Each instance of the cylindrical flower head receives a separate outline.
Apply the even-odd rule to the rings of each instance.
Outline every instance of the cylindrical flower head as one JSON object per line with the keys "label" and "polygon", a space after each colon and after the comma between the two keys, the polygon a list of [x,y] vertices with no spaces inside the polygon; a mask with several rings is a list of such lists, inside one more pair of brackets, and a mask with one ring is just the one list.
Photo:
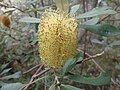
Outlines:
{"label": "cylindrical flower head", "polygon": [[39,51],[41,59],[44,65],[50,68],[56,68],[60,69],[65,63],[69,58],[73,58],[77,53],[78,43],[78,27],[77,29],[78,24],[75,18],[70,16],[71,15],[66,14],[66,13],[59,10],[54,10],[48,9],[41,18],[41,21],[38,27],[39,28],[38,33],[38,39]]}

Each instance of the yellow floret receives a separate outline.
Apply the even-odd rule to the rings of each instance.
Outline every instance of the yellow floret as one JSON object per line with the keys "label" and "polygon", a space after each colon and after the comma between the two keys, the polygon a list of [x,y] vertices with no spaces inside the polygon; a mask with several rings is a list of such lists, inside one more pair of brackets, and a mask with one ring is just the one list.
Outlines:
{"label": "yellow floret", "polygon": [[41,60],[45,66],[49,67],[50,68],[59,68],[63,67],[63,66],[68,59],[73,57],[77,54],[78,40],[78,31],[77,29],[78,23],[77,23],[75,18],[74,17],[70,17],[70,15],[66,14],[66,13],[59,10],[54,10],[48,9],[41,18],[41,21],[38,28],[39,28],[38,33],[38,39],[39,51]]}

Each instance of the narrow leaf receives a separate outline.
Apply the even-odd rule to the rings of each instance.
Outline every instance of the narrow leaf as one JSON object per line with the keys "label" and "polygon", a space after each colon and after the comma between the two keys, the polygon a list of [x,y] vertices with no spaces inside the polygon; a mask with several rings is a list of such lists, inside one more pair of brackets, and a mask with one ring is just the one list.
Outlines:
{"label": "narrow leaf", "polygon": [[74,15],[76,13],[80,6],[80,4],[79,4],[72,6],[70,11],[70,15]]}
{"label": "narrow leaf", "polygon": [[76,60],[79,61],[83,60],[83,55],[85,55],[81,52],[79,52],[75,57]]}
{"label": "narrow leaf", "polygon": [[19,19],[19,22],[30,23],[40,23],[40,19],[39,18],[29,17],[26,17]]}
{"label": "narrow leaf", "polygon": [[110,46],[120,46],[120,41],[115,41],[111,43]]}
{"label": "narrow leaf", "polygon": [[10,71],[12,68],[9,68],[4,70],[0,73],[0,77],[1,76],[6,73]]}
{"label": "narrow leaf", "polygon": [[65,64],[62,70],[61,75],[63,76],[69,71],[76,65],[76,61],[78,60],[71,58],[73,59],[69,59]]}
{"label": "narrow leaf", "polygon": [[99,35],[107,37],[112,36],[119,35],[120,33],[120,32],[117,28],[112,25],[106,24],[102,24],[92,25],[88,25],[82,24],[81,23],[80,28],[82,28],[89,31]]}
{"label": "narrow leaf", "polygon": [[81,14],[77,17],[78,19],[83,18],[93,17],[96,16],[101,15],[112,14],[116,14],[116,11],[108,9],[110,8],[108,7],[97,7],[93,9],[92,10],[85,13]]}
{"label": "narrow leaf", "polygon": [[49,88],[48,90],[57,90],[56,85],[54,84],[52,84]]}
{"label": "narrow leaf", "polygon": [[96,77],[87,77],[79,75],[72,75],[68,77],[70,80],[80,83],[92,85],[98,86],[99,85],[106,85],[110,84],[111,80],[111,79],[110,75],[106,73],[102,73],[100,76]]}
{"label": "narrow leaf", "polygon": [[0,87],[6,85],[7,83],[0,81]]}
{"label": "narrow leaf", "polygon": [[24,87],[26,85],[19,83],[10,83],[12,84],[7,84],[3,86],[0,90],[21,90],[23,86]]}
{"label": "narrow leaf", "polygon": [[19,71],[15,73],[14,74],[2,77],[0,79],[4,80],[5,79],[9,79],[18,78],[22,76],[22,73]]}
{"label": "narrow leaf", "polygon": [[75,67],[78,60],[80,60],[78,61],[82,60],[83,53],[79,52],[81,53],[78,53],[75,57],[68,60],[65,64],[61,71],[63,71],[61,73],[62,77],[73,68]]}
{"label": "narrow leaf", "polygon": [[6,68],[9,64],[10,63],[7,63],[2,65],[1,64],[0,69],[1,71]]}
{"label": "narrow leaf", "polygon": [[83,24],[88,25],[94,25],[98,23],[99,19],[100,18],[94,18],[92,19],[91,19],[83,23]]}
{"label": "narrow leaf", "polygon": [[85,89],[81,89],[70,85],[64,85],[62,84],[61,86],[62,90],[83,90]]}

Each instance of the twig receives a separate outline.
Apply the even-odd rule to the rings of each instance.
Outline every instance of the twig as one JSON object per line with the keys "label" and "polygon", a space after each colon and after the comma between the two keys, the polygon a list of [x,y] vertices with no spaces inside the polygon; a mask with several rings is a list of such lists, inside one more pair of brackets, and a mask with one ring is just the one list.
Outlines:
{"label": "twig", "polygon": [[[101,56],[106,52],[102,51],[101,53],[96,54],[92,56],[90,54],[86,53],[85,54],[90,57],[87,58],[82,60],[82,61],[76,63],[79,63],[77,64],[82,63],[86,61],[92,60],[96,65],[102,72],[106,72],[98,65],[100,64],[96,64],[98,63],[93,59],[100,56]],[[78,50],[82,52],[84,51],[80,50]]]}
{"label": "twig", "polygon": [[[92,60],[96,65],[102,72],[107,72],[98,64],[97,63],[93,58]],[[116,83],[112,77],[111,79],[112,83],[118,86],[119,88],[120,86],[117,82]]]}
{"label": "twig", "polygon": [[35,81],[34,80],[35,78],[40,76],[46,72],[50,70],[48,69],[47,69],[41,72],[42,73],[37,73],[42,69],[43,65],[41,65],[38,69],[33,75],[31,78],[30,82],[27,84],[23,90],[27,90],[30,85],[34,84]]}
{"label": "twig", "polygon": [[[90,60],[100,56],[104,54],[104,51],[103,51],[100,53],[96,54],[92,56],[91,57],[88,53],[84,53],[88,56],[89,56],[89,57],[77,62],[76,64],[79,64]],[[85,51],[79,50],[80,51],[84,52]]]}
{"label": "twig", "polygon": [[[83,62],[87,61],[100,56],[104,54],[104,51],[103,51],[100,53],[96,54],[92,56],[88,56],[90,57],[84,59]],[[88,55],[87,52],[86,55]]]}
{"label": "twig", "polygon": [[32,84],[36,83],[38,81],[47,77],[48,76],[44,76],[41,78],[39,78],[35,80],[32,82],[30,83]]}
{"label": "twig", "polygon": [[[75,63],[78,64],[82,63],[86,61],[92,60],[95,64],[102,72],[107,72],[98,64],[97,63],[94,59],[95,58],[100,56],[104,54],[105,52],[104,51],[100,53],[92,56],[89,54],[87,53],[85,54],[90,57],[87,58],[82,60],[82,61]],[[112,77],[111,79],[112,83],[118,86],[119,88],[120,86],[117,82],[116,83]],[[80,50],[78,51],[85,52],[81,50]]]}
{"label": "twig", "polygon": [[35,72],[33,76],[39,73],[39,72],[43,67],[43,65],[41,65],[36,72]]}
{"label": "twig", "polygon": [[101,67],[93,58],[92,60],[99,69],[103,72],[105,72],[103,68],[101,68]]}
{"label": "twig", "polygon": [[34,75],[35,78],[40,76],[50,70],[48,69],[45,70],[38,74]]}
{"label": "twig", "polygon": [[17,39],[10,34],[7,35],[16,41],[22,41],[19,39]]}
{"label": "twig", "polygon": [[104,20],[110,16],[112,15],[107,15],[107,16],[103,18],[100,20],[99,20],[98,24],[99,23]]}
{"label": "twig", "polygon": [[98,2],[98,0],[93,0],[91,5],[92,7],[92,9],[96,7]]}
{"label": "twig", "polygon": [[[38,81],[43,79],[47,77],[45,76],[41,77],[43,78],[39,78],[31,82],[30,85],[31,85],[37,82]],[[22,90],[26,87],[23,87],[19,90]]]}
{"label": "twig", "polygon": [[34,79],[33,76],[30,81],[25,87],[23,90],[27,90],[28,88],[31,84]]}
{"label": "twig", "polygon": [[41,0],[42,7],[44,7],[45,6],[43,0]]}
{"label": "twig", "polygon": [[[104,20],[110,16],[112,15],[108,15],[106,16],[100,20],[99,20],[98,24],[99,23]],[[116,9],[120,6],[116,6],[114,10],[118,10]]]}
{"label": "twig", "polygon": [[119,85],[117,82],[116,83],[112,77],[111,79],[112,83],[118,86],[119,87],[120,87],[120,83]]}
{"label": "twig", "polygon": [[25,74],[33,70],[41,65],[42,64],[39,64],[30,69],[22,73]]}
{"label": "twig", "polygon": [[0,6],[7,8],[14,8],[24,13],[24,11],[14,6],[5,5],[0,3]]}
{"label": "twig", "polygon": [[[45,82],[44,85],[44,90],[47,90],[47,79],[45,77],[44,82]],[[46,76],[48,74],[45,73],[44,75]]]}
{"label": "twig", "polygon": [[60,86],[61,84],[59,80],[57,74],[56,76],[56,72],[54,68],[53,68],[55,79],[58,89],[59,90],[60,90]]}
{"label": "twig", "polygon": [[30,81],[23,90],[27,90],[29,86],[30,86],[33,81],[35,77],[34,76],[38,71],[39,70],[41,69],[41,65],[38,69],[33,75]]}
{"label": "twig", "polygon": [[107,20],[103,20],[106,21],[120,21],[120,19],[109,19]]}

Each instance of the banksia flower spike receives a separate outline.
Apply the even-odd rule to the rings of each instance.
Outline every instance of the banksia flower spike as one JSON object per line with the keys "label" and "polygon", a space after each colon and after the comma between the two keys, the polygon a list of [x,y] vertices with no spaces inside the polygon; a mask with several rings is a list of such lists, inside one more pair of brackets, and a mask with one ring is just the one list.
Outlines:
{"label": "banksia flower spike", "polygon": [[78,24],[75,18],[70,16],[70,15],[65,13],[65,12],[58,10],[54,10],[48,9],[41,18],[41,21],[38,27],[39,28],[38,33],[38,39],[39,51],[41,59],[41,60],[45,66],[51,68],[55,68],[60,69],[65,63],[68,59],[73,57],[77,54],[78,40],[78,33],[77,26]]}
{"label": "banksia flower spike", "polygon": [[0,17],[0,21],[1,25],[5,28],[9,28],[11,23],[11,18],[10,20],[9,16],[5,15],[1,16]]}

